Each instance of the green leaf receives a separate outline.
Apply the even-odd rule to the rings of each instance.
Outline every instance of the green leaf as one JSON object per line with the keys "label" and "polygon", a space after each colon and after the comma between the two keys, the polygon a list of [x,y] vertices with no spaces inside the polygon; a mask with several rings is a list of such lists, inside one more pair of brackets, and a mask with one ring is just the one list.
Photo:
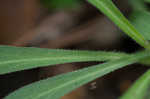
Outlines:
{"label": "green leaf", "polygon": [[140,34],[134,27],[123,15],[119,10],[113,3],[111,0],[88,0],[89,2],[95,6],[100,10],[114,22],[115,24],[129,36],[142,46],[146,48],[150,49],[149,42],[143,37],[144,36]]}
{"label": "green leaf", "polygon": [[[150,87],[150,70],[148,70],[144,75],[140,77],[130,89],[119,99],[149,99],[147,98],[146,98],[146,94],[148,90]],[[149,91],[148,93],[150,94]]]}
{"label": "green leaf", "polygon": [[144,0],[145,2],[150,3],[150,0]]}
{"label": "green leaf", "polygon": [[105,61],[109,60],[118,59],[123,56],[127,56],[125,54],[109,52],[100,51],[80,51],[62,50],[47,49],[35,48],[17,47],[4,46],[0,46],[0,74],[3,74],[17,71],[22,70],[30,69],[32,68],[43,67],[43,66],[59,64],[75,62],[95,61]]}
{"label": "green leaf", "polygon": [[131,14],[130,19],[133,24],[138,31],[140,31],[141,34],[148,40],[150,40],[150,13],[148,11],[144,11],[140,10],[139,11],[135,11]]}
{"label": "green leaf", "polygon": [[149,87],[145,95],[144,99],[150,99],[150,92],[149,94],[150,90],[150,87]]}
{"label": "green leaf", "polygon": [[127,65],[132,64],[139,61],[139,60],[144,58],[150,56],[150,53],[148,52],[139,52],[141,53],[137,53],[130,56],[126,56],[117,60],[111,61],[110,62],[98,65],[86,68],[76,71],[61,75],[51,78],[37,82],[22,88],[18,90],[6,97],[3,99],[57,99],[75,89],[81,86],[82,85],[87,83],[95,79],[113,71],[123,67]]}

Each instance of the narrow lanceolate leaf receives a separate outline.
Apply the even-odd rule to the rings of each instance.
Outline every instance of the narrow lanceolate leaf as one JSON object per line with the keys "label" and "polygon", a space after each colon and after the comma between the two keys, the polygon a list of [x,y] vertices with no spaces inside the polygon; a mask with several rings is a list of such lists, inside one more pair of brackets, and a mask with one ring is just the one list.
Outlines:
{"label": "narrow lanceolate leaf", "polygon": [[148,40],[150,40],[150,12],[146,11],[138,10],[140,11],[135,11],[131,14],[130,19],[133,24],[138,31],[140,31],[141,34]]}
{"label": "narrow lanceolate leaf", "polygon": [[146,57],[150,56],[150,53],[145,52],[141,52],[130,56],[126,56],[117,60],[111,61],[107,63],[102,64],[90,67],[76,71],[61,75],[51,78],[37,82],[22,88],[18,90],[13,93],[12,93],[3,99],[57,99],[75,89],[81,86],[82,85],[87,83],[95,79],[113,71],[123,67],[130,64],[134,63]]}
{"label": "narrow lanceolate leaf", "polygon": [[79,51],[63,50],[58,50],[35,48],[16,47],[4,46],[0,46],[0,74],[3,74],[17,71],[22,70],[28,69],[45,66],[50,65],[60,64],[74,62],[94,61],[104,61],[109,60],[118,59],[123,56],[127,56],[125,54],[109,52],[100,51],[100,52]]}
{"label": "narrow lanceolate leaf", "polygon": [[[150,99],[146,96],[149,96],[150,95],[149,90],[150,92],[149,87],[150,89],[150,70],[148,70],[144,75],[139,78],[141,79],[138,79],[132,87],[119,99]],[[148,92],[148,95],[147,94]]]}
{"label": "narrow lanceolate leaf", "polygon": [[149,48],[149,42],[142,36],[144,35],[142,35],[136,30],[132,24],[130,24],[130,23],[117,8],[113,3],[111,0],[88,0],[89,2],[95,6],[100,10],[107,16],[121,29],[129,36],[142,46],[146,48]]}

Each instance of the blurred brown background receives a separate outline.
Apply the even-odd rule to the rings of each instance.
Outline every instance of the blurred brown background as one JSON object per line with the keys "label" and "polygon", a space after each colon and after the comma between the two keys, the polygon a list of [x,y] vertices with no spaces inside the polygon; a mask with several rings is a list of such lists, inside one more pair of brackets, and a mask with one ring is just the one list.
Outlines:
{"label": "blurred brown background", "polygon": [[[61,9],[49,8],[45,7],[41,1],[37,0],[1,0],[0,3],[0,45],[24,46],[28,47],[32,46],[34,47],[49,48],[76,49],[83,50],[95,50],[118,51],[124,51],[130,53],[141,48],[130,39],[125,36],[112,22],[94,7],[87,2],[82,0],[79,5],[73,8],[67,8]],[[136,65],[124,68],[98,79],[74,91],[69,94],[61,98],[63,99],[117,99],[133,82],[138,77],[146,70],[146,67],[137,66]],[[4,96],[20,87],[36,81],[62,73],[71,71],[95,64],[98,64],[93,62],[94,63],[80,63],[64,64],[59,66],[53,67],[41,68],[30,70],[22,71],[5,75],[0,75],[0,98],[4,97]],[[115,0],[115,3],[119,8],[127,17],[131,10],[128,4],[127,0]]]}

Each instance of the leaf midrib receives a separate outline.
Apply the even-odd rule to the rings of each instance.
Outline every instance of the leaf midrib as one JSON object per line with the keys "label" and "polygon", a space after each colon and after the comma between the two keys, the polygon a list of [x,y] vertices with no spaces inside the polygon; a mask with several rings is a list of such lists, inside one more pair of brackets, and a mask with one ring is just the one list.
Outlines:
{"label": "leaf midrib", "polygon": [[[89,58],[91,59],[95,59],[98,60],[98,58],[97,58],[98,56],[97,57],[96,56],[90,57],[87,58],[87,56],[83,56],[81,57],[81,56],[77,56],[75,57],[74,55],[72,58],[69,57],[62,57],[62,56],[61,57],[59,56],[59,57],[52,57],[51,59],[50,57],[45,57],[45,58],[31,58],[30,59],[28,58],[28,59],[17,59],[17,60],[2,61],[2,62],[0,62],[0,65],[3,65],[3,64],[9,64],[9,63],[30,62],[30,61],[57,60],[59,59],[60,60],[61,59],[61,60],[72,59],[72,60],[78,59],[79,60],[79,59],[87,59],[89,61]],[[108,56],[111,59],[111,58],[118,59],[120,58],[120,56]],[[101,58],[101,57],[100,57]],[[101,59],[100,59],[101,60]],[[82,60],[81,61],[82,61]]]}

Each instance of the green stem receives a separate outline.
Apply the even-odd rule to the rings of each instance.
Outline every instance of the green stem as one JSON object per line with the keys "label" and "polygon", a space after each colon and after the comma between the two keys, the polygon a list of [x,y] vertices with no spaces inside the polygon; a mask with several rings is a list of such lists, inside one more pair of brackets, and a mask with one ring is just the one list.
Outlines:
{"label": "green stem", "polygon": [[114,22],[117,26],[129,36],[133,39],[139,44],[145,48],[148,49],[150,49],[150,45],[148,41],[143,37],[144,36],[140,34],[134,27],[124,16],[114,4],[111,0],[88,0],[88,2],[89,2],[99,9],[101,11]]}

